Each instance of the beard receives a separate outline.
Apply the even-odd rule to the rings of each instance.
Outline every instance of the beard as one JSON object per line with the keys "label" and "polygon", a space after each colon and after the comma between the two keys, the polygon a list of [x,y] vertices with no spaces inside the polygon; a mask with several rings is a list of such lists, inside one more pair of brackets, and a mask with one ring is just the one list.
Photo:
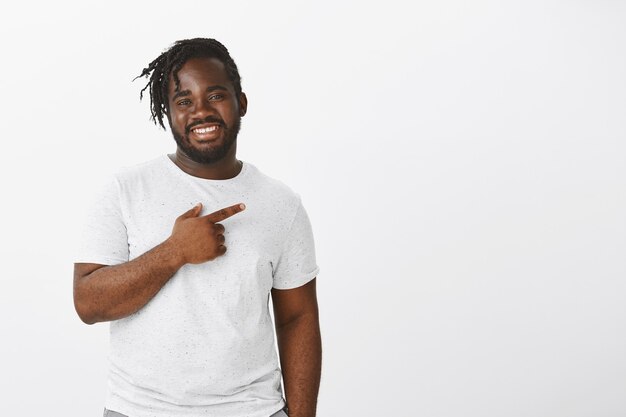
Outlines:
{"label": "beard", "polygon": [[[224,158],[235,142],[241,126],[241,116],[237,117],[230,128],[221,120],[209,116],[203,120],[193,123],[185,128],[185,135],[179,132],[170,124],[171,131],[179,149],[193,161],[202,164],[210,164],[218,161]],[[220,144],[213,147],[199,149],[192,144],[189,138],[189,134],[192,128],[203,123],[219,123],[220,127],[223,131],[223,139]]]}

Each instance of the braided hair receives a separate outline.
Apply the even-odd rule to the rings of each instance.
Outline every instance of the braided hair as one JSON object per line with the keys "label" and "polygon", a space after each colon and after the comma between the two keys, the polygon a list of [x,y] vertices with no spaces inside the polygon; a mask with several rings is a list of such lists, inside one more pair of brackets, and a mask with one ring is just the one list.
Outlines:
{"label": "braided hair", "polygon": [[144,90],[148,89],[150,96],[151,120],[165,129],[163,120],[164,115],[169,118],[169,105],[168,101],[169,83],[171,74],[176,86],[177,91],[181,85],[177,73],[190,58],[216,58],[224,64],[228,78],[233,84],[238,102],[241,92],[241,78],[236,65],[225,46],[215,39],[197,38],[176,41],[173,45],[150,63],[136,79],[142,77],[149,77],[149,81],[140,93],[140,101],[143,97]]}

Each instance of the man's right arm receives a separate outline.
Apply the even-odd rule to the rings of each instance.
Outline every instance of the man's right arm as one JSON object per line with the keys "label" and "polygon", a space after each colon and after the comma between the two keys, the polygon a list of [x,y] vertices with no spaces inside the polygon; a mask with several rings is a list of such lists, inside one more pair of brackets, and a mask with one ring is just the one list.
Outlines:
{"label": "man's right arm", "polygon": [[226,250],[224,236],[224,228],[219,222],[243,210],[246,206],[238,204],[198,218],[202,205],[196,206],[176,219],[171,236],[162,243],[140,256],[130,261],[117,265],[110,266],[90,263],[75,263],[74,268],[74,304],[79,317],[87,324],[120,319],[134,313],[147,304],[177,271],[187,263],[196,264],[206,262],[224,254]]}
{"label": "man's right arm", "polygon": [[74,301],[76,310],[81,320],[88,324],[119,319],[134,313],[146,304],[167,282],[183,264],[180,257],[169,242],[165,241],[151,250],[131,261],[118,265],[110,266],[86,263],[78,263],[74,265]]}

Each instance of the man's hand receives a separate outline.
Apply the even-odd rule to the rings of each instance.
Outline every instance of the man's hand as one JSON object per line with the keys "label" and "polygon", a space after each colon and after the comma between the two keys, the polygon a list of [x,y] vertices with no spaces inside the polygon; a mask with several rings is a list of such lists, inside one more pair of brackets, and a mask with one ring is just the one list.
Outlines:
{"label": "man's hand", "polygon": [[84,263],[75,263],[74,274],[74,300],[77,313],[84,322],[90,324],[98,322],[115,320],[129,316],[147,304],[171,277],[186,263],[202,263],[213,259],[225,253],[224,227],[219,222],[241,211],[246,207],[242,203],[219,210],[206,216],[198,217],[202,206],[199,204],[177,218],[171,235],[167,240],[131,261],[116,265],[108,265]]}
{"label": "man's hand", "polygon": [[224,254],[226,250],[224,234],[225,228],[220,222],[240,212],[245,209],[245,204],[238,204],[219,210],[207,215],[198,217],[203,205],[199,202],[196,206],[184,213],[176,219],[169,241],[179,254],[183,263],[197,264],[212,260]]}

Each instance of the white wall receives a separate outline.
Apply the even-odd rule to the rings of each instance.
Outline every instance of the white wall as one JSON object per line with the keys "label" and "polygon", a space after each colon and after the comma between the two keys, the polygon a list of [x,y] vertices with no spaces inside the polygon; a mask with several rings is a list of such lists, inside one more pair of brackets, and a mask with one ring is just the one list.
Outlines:
{"label": "white wall", "polygon": [[174,149],[172,138],[149,123],[148,102],[137,101],[145,80],[130,82],[144,66],[177,39],[199,36],[214,37],[226,43],[239,66],[250,103],[239,140],[239,156],[289,184],[301,194],[314,225],[321,273],[318,280],[325,352],[324,372],[319,402],[319,416],[561,417],[626,415],[626,117],[626,2],[606,0],[446,1],[422,2],[207,2],[16,2],[3,8],[0,19],[2,152],[0,156],[2,264],[0,371],[0,415],[23,416],[48,415],[100,416],[105,387],[108,325],[84,326],[74,313],[72,302],[72,249],[93,185],[121,166],[137,163]]}

